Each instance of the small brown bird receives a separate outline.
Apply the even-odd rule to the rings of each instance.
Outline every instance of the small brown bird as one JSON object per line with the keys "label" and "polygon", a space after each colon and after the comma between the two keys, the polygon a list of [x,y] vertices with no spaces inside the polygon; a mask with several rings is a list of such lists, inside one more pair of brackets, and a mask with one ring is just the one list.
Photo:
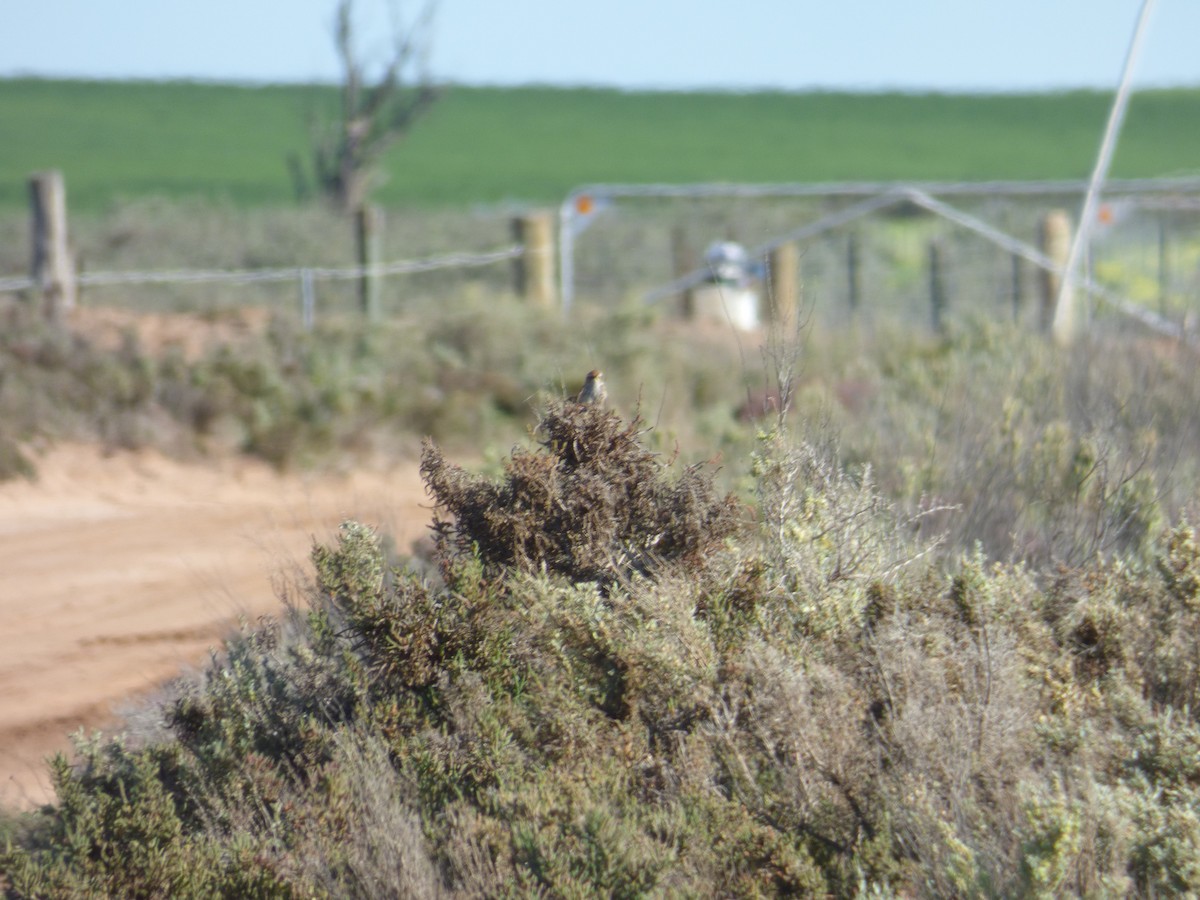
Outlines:
{"label": "small brown bird", "polygon": [[586,405],[594,404],[603,406],[607,398],[607,391],[603,379],[603,373],[599,370],[592,370],[587,375],[583,386],[576,399],[578,403]]}

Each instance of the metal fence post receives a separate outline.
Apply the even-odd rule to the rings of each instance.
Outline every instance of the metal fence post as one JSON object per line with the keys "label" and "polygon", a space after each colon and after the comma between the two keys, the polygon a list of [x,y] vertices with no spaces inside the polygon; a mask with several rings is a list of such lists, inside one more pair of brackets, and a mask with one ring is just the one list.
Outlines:
{"label": "metal fence post", "polygon": [[315,297],[314,274],[312,268],[303,268],[300,272],[302,307],[302,324],[305,331],[312,331],[315,325]]}
{"label": "metal fence post", "polygon": [[947,302],[947,294],[944,267],[944,252],[942,242],[938,237],[930,240],[928,250],[930,299],[931,305],[931,322],[933,330],[940,333],[945,329],[945,313]]}

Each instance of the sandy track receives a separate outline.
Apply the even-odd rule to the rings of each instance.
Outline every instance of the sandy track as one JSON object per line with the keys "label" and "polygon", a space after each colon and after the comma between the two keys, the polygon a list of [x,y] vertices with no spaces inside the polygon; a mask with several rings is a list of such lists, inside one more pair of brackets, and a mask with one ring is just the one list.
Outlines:
{"label": "sandy track", "polygon": [[0,805],[26,807],[50,797],[45,756],[70,745],[67,735],[76,729],[112,726],[114,710],[192,665],[202,662],[234,623],[279,610],[279,585],[308,575],[307,557],[314,540],[331,541],[340,522],[351,517],[391,533],[402,550],[424,534],[429,520],[428,501],[414,463],[389,472],[363,469],[348,475],[279,475],[264,465],[243,459],[186,465],[149,451],[106,456],[94,447],[58,447],[38,460],[39,481],[0,484]]}

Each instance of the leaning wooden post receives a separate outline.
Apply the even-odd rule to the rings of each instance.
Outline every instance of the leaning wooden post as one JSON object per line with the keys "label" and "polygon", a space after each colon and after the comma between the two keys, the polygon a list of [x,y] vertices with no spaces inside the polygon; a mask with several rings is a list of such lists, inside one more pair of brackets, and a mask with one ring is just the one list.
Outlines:
{"label": "leaning wooden post", "polygon": [[768,256],[768,276],[766,298],[767,321],[777,324],[795,323],[799,304],[799,251],[795,242],[787,242],[772,249]]}
{"label": "leaning wooden post", "polygon": [[512,232],[515,241],[523,247],[523,253],[516,258],[514,268],[515,291],[518,295],[537,306],[548,309],[555,304],[555,263],[553,230],[554,222],[551,213],[538,210],[512,220]]}
{"label": "leaning wooden post", "polygon": [[942,243],[939,239],[935,238],[930,241],[928,249],[929,269],[929,279],[931,310],[931,323],[935,332],[943,332],[945,323],[945,313],[947,302],[944,267],[944,254]]}
{"label": "leaning wooden post", "polygon": [[67,212],[64,180],[61,171],[45,171],[31,176],[29,180],[32,224],[32,266],[31,277],[41,291],[44,313],[51,321],[61,321],[75,305],[77,285],[74,265],[68,244]]}
{"label": "leaning wooden post", "polygon": [[[1066,266],[1070,252],[1071,242],[1071,223],[1069,215],[1065,210],[1050,210],[1042,219],[1039,228],[1039,250],[1062,270]],[[1062,284],[1062,275],[1058,272],[1042,268],[1039,280],[1041,292],[1040,323],[1042,330],[1049,331],[1055,319],[1055,310]],[[1074,312],[1070,308],[1073,304],[1073,298],[1066,298],[1069,316]]]}
{"label": "leaning wooden post", "polygon": [[382,235],[384,219],[382,210],[378,206],[368,205],[357,208],[355,212],[355,233],[357,264],[362,271],[359,278],[359,296],[362,313],[367,320],[373,322],[379,321],[381,314],[380,304],[381,278],[377,270],[380,260]]}

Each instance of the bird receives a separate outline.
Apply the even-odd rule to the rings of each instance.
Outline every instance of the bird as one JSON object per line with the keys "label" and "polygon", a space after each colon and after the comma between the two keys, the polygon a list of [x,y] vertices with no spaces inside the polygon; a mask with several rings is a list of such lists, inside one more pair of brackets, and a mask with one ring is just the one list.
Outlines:
{"label": "bird", "polygon": [[588,372],[583,386],[576,399],[577,404],[603,406],[607,398],[607,392],[603,378],[603,374],[599,369],[594,369]]}

